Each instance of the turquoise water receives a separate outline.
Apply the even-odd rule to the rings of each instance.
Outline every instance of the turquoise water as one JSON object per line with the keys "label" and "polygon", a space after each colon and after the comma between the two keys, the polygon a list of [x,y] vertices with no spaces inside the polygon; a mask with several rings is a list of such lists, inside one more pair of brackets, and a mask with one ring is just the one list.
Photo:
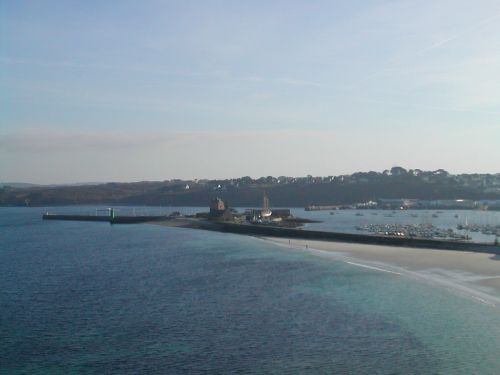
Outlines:
{"label": "turquoise water", "polygon": [[[47,209],[1,208],[0,213],[0,354],[0,373],[121,373],[249,373],[253,374],[276,373],[436,374],[495,374],[500,372],[500,312],[498,308],[463,298],[448,291],[401,276],[365,269],[297,250],[286,249],[251,237],[148,225],[113,226],[106,223],[43,222],[40,215]],[[50,209],[62,213],[86,208]]]}

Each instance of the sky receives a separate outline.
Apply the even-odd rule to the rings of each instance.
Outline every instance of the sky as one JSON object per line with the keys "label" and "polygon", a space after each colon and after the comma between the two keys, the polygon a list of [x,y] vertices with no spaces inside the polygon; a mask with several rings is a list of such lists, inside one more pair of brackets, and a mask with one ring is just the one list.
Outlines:
{"label": "sky", "polygon": [[426,170],[445,169],[453,173],[500,173],[500,3],[496,0],[413,0],[245,1],[43,1],[4,0],[0,2],[0,182],[61,183],[239,177],[329,175],[389,169],[395,165]]}

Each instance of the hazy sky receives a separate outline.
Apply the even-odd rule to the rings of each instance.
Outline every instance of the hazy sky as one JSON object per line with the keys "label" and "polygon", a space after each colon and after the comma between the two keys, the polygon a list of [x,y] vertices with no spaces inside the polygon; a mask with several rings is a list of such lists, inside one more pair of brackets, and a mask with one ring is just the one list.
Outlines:
{"label": "hazy sky", "polygon": [[124,181],[276,175],[327,175],[387,169],[398,164],[408,168],[433,169],[443,168],[453,172],[500,172],[500,3],[496,0],[457,0],[233,1],[42,1],[4,0],[0,2],[0,180],[51,183],[93,181]]}

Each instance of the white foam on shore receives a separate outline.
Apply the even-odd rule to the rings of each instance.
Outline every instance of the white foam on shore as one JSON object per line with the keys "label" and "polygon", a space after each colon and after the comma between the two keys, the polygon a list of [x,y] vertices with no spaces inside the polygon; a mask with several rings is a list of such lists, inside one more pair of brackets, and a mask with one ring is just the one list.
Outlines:
{"label": "white foam on shore", "polygon": [[494,292],[492,288],[483,287],[470,283],[497,277],[474,274],[468,272],[437,268],[417,270],[410,270],[400,265],[396,265],[382,262],[369,261],[358,257],[348,250],[344,252],[333,250],[324,250],[311,247],[305,247],[288,244],[282,241],[269,238],[261,238],[263,240],[285,248],[303,251],[315,255],[343,262],[350,265],[367,269],[368,270],[387,273],[395,275],[408,277],[417,281],[442,287],[455,294],[473,301],[498,308],[500,305],[500,297],[490,294],[489,291]]}
{"label": "white foam on shore", "polygon": [[360,267],[378,271],[385,272],[398,275],[401,275],[401,273],[384,269],[379,267],[371,266],[363,264],[357,263],[350,261],[345,261],[345,263],[353,265]]}

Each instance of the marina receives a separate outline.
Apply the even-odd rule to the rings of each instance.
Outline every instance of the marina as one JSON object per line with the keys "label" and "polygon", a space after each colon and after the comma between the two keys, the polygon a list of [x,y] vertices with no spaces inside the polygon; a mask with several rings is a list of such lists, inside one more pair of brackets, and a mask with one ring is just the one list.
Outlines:
{"label": "marina", "polygon": [[474,224],[468,225],[469,224],[463,225],[459,224],[458,226],[457,224],[457,229],[464,231],[471,232],[478,232],[485,235],[489,235],[500,236],[500,225],[489,225],[491,224],[483,225]]}
{"label": "marina", "polygon": [[469,236],[455,232],[452,228],[445,229],[439,228],[431,224],[408,224],[404,225],[400,224],[368,224],[355,227],[359,231],[370,232],[379,235],[394,236],[412,238],[435,238],[459,240],[469,240]]}
{"label": "marina", "polygon": [[[500,224],[500,212],[496,211],[470,210],[442,210],[441,212],[430,210],[396,210],[392,211],[382,210],[337,210],[333,216],[324,211],[311,211],[305,212],[295,208],[291,214],[299,214],[311,219],[321,221],[321,223],[305,225],[304,229],[332,231],[350,233],[361,233],[371,232],[369,228],[378,232],[384,232],[388,231],[401,232],[402,227],[408,226],[413,227],[413,232],[424,229],[431,226],[438,229],[439,235],[435,238],[443,238],[442,234],[454,233],[452,238],[481,243],[493,243],[498,235],[498,228]],[[365,211],[363,216],[355,215],[361,211]]]}

